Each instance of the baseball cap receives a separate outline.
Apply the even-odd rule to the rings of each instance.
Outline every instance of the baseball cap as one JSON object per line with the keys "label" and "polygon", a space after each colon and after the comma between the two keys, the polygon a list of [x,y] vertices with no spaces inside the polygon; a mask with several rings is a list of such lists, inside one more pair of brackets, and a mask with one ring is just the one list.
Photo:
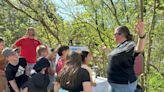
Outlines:
{"label": "baseball cap", "polygon": [[14,49],[9,48],[5,48],[4,50],[3,48],[2,55],[5,57],[7,57],[11,55],[16,53]]}
{"label": "baseball cap", "polygon": [[40,72],[42,69],[46,67],[50,67],[50,63],[48,59],[43,57],[44,58],[40,58],[36,63],[33,68],[36,72]]}

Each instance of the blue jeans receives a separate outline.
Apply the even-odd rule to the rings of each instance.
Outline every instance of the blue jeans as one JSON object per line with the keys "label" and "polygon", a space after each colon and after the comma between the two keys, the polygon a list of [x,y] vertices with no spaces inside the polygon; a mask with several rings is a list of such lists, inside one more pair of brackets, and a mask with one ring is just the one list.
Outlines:
{"label": "blue jeans", "polygon": [[126,84],[119,84],[113,83],[109,83],[109,92],[134,92],[136,88],[137,84],[137,81],[134,82]]}
{"label": "blue jeans", "polygon": [[54,87],[55,76],[49,75],[49,77],[50,83],[49,81],[48,89],[52,90]]}
{"label": "blue jeans", "polygon": [[60,92],[70,92],[64,89],[60,88],[59,91]]}
{"label": "blue jeans", "polygon": [[27,63],[27,68],[31,69],[29,70],[33,69],[33,68],[35,64],[31,64]]}

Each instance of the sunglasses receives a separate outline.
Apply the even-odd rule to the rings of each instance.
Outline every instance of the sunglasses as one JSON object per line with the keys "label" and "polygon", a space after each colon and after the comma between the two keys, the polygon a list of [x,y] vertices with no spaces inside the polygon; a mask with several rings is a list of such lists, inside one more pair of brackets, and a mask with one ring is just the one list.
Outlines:
{"label": "sunglasses", "polygon": [[123,34],[121,33],[114,33],[115,36]]}

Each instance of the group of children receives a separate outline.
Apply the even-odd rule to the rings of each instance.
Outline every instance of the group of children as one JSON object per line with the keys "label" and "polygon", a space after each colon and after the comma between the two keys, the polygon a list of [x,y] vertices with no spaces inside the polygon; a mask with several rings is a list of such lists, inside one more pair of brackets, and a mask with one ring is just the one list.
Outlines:
{"label": "group of children", "polygon": [[[62,71],[64,71],[63,67],[70,61],[70,57],[69,59],[68,56],[70,53],[69,47],[67,46],[62,46],[58,47],[55,49],[49,49],[47,46],[43,45],[39,45],[37,48],[36,53],[37,51],[37,59],[36,63],[31,71],[30,72],[27,68],[27,63],[25,58],[18,55],[18,53],[14,50],[16,49],[6,48],[1,51],[6,63],[6,69],[4,66],[3,69],[5,69],[5,77],[7,80],[8,85],[8,89],[12,92],[47,92],[49,89],[49,92],[54,92],[55,88],[54,86],[55,78],[60,75]],[[90,55],[88,51],[82,51],[80,55],[80,66],[82,66],[82,68],[86,69],[89,75],[90,76],[88,81],[92,81],[92,85],[95,85],[94,80],[95,79],[91,77],[94,73],[88,65],[88,61],[90,60]],[[60,57],[57,62],[55,57],[57,53]],[[81,91],[82,91],[82,89],[78,90]],[[62,81],[58,81],[59,83]],[[79,77],[75,78],[78,79],[78,78]],[[58,92],[60,90],[56,91]],[[72,58],[75,59],[77,58]],[[73,70],[74,72],[74,67]]]}

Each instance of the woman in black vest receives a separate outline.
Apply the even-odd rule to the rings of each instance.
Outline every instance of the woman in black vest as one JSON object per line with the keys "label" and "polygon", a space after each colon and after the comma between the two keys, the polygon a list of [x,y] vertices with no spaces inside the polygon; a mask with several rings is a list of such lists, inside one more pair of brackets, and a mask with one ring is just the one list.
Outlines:
{"label": "woman in black vest", "polygon": [[136,28],[136,32],[138,35],[139,36],[137,44],[132,40],[132,36],[129,31],[129,29],[125,26],[120,26],[116,28],[114,34],[115,40],[117,43],[118,44],[116,48],[111,51],[109,55],[109,60],[108,75],[108,81],[112,90],[112,92],[134,92],[135,88],[136,90],[137,83],[137,79],[134,72],[134,60],[137,55],[142,52],[143,52],[144,48],[144,41],[145,35],[144,30],[144,26],[143,22],[138,22],[135,27]]}

